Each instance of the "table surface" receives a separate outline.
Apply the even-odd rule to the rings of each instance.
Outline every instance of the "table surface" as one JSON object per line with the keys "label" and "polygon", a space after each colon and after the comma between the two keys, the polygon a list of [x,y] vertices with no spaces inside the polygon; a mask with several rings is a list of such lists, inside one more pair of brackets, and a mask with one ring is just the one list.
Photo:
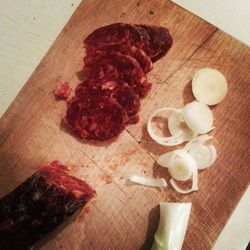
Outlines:
{"label": "table surface", "polygon": [[239,1],[231,0],[224,1],[218,0],[201,0],[203,1],[195,0],[171,0],[186,9],[202,18],[225,32],[249,46],[250,46],[250,31],[249,27],[250,21],[250,0],[237,0]]}
{"label": "table surface", "polygon": [[[2,0],[0,3],[0,38],[0,56],[1,60],[0,67],[1,80],[0,87],[0,116],[4,113],[17,94],[43,57],[51,45],[80,2],[80,0],[74,0],[70,1],[64,0],[48,0],[44,1],[40,0],[35,1],[29,0],[25,0],[21,2],[16,0]],[[246,11],[249,6],[246,0],[242,0],[242,6],[237,2],[238,7],[237,12],[230,20],[227,18],[235,6],[231,5],[231,9],[226,9],[222,12],[219,7],[214,11],[214,6],[208,4],[208,1],[203,1],[202,6],[199,1],[195,0],[190,1],[176,0],[175,2],[196,14],[237,38],[246,44],[250,44],[250,37],[248,29],[243,29],[246,22],[250,23],[249,16]],[[250,230],[250,219],[249,212],[250,189],[249,187],[232,216],[222,232],[213,249],[225,249],[240,250],[245,248],[249,240]],[[231,22],[236,18],[238,21],[238,31],[236,26],[231,26]],[[221,17],[216,19],[219,15]],[[242,14],[241,18],[238,17]]]}

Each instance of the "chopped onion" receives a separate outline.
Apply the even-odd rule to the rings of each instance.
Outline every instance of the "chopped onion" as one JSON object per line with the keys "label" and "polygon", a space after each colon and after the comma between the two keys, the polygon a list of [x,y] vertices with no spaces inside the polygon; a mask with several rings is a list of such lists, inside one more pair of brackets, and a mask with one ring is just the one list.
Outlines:
{"label": "chopped onion", "polygon": [[160,202],[160,219],[158,227],[156,232],[154,236],[154,242],[151,250],[181,250],[185,236],[187,228],[190,215],[191,207],[192,203],[172,203]]}
{"label": "chopped onion", "polygon": [[210,150],[211,160],[210,158],[211,162],[210,160],[210,165],[209,166],[213,164],[215,161],[217,157],[217,153],[216,149],[214,145],[208,145],[208,146]]}
{"label": "chopped onion", "polygon": [[[167,167],[169,172],[172,177],[171,181],[170,182],[175,190],[183,194],[189,193],[193,191],[198,190],[198,176],[197,165],[194,159],[190,154],[183,150],[174,150],[176,151],[169,152],[160,156],[157,160],[157,162],[160,166]],[[192,178],[192,185],[191,189],[187,190],[182,190],[184,189],[179,188],[174,180],[185,181],[191,178]]]}
{"label": "chopped onion", "polygon": [[181,137],[184,141],[188,141],[197,136],[198,134],[198,133],[190,129],[186,124],[183,118],[183,116],[181,110],[177,112],[172,112],[174,113],[170,114],[168,121],[168,127],[171,134],[172,135]]}
{"label": "chopped onion", "polygon": [[143,185],[153,187],[166,187],[167,185],[167,183],[165,179],[163,178],[152,178],[139,176],[133,175],[129,177],[129,180],[132,182]]}
{"label": "chopped onion", "polygon": [[201,136],[196,137],[188,142],[184,147],[183,149],[187,151],[188,151],[193,143],[195,143],[199,142],[203,144],[205,142],[213,138],[214,137],[206,134],[202,135],[199,135]]}
{"label": "chopped onion", "polygon": [[173,136],[167,137],[156,135],[152,128],[152,119],[157,116],[160,112],[167,111],[175,112],[179,112],[179,110],[171,108],[163,108],[156,110],[150,117],[147,123],[147,130],[152,139],[155,140],[158,144],[166,146],[171,146],[178,145],[182,143],[183,143],[183,138],[180,138],[182,132],[180,131],[177,135]]}
{"label": "chopped onion", "polygon": [[209,108],[208,106],[203,103],[196,101],[189,103],[184,107],[182,111],[184,120],[188,127],[197,132],[201,134],[205,134],[212,130],[213,128],[213,116],[212,112]]}
{"label": "chopped onion", "polygon": [[192,155],[195,160],[197,164],[198,169],[203,169],[208,167],[212,165],[214,162],[216,158],[216,150],[214,146],[213,145],[209,145],[207,146],[200,143],[196,143],[194,144],[193,144],[188,152],[191,156]]}
{"label": "chopped onion", "polygon": [[198,70],[195,74],[192,81],[192,91],[194,95],[197,100],[204,103],[208,105],[213,105],[217,104],[223,100],[227,92],[227,82],[225,77],[222,73],[215,69],[207,68],[203,68],[199,70]]}
{"label": "chopped onion", "polygon": [[173,155],[174,157],[174,151],[173,151],[166,153],[159,156],[157,160],[157,163],[161,166],[167,168],[169,168],[172,164],[172,162],[174,158]]}
{"label": "chopped onion", "polygon": [[196,163],[194,160],[186,151],[182,150],[175,150],[174,153],[171,166],[168,169],[169,172],[172,177],[177,180],[181,181],[185,181],[191,178],[192,175],[195,168],[197,168]]}
{"label": "chopped onion", "polygon": [[183,189],[179,187],[178,186],[174,179],[170,179],[170,182],[173,188],[178,192],[183,194],[187,194],[191,192],[199,190],[198,189],[198,171],[196,166],[196,169],[193,170],[192,179],[192,187],[189,189]]}
{"label": "chopped onion", "polygon": [[[213,129],[214,129],[213,124],[213,115],[209,107],[202,103],[195,101],[188,104],[181,110],[165,107],[167,108],[162,108],[155,111],[150,117],[147,124],[147,128],[148,132],[152,139],[156,141],[158,144],[166,146],[173,146],[178,145],[186,141],[192,140],[194,138],[199,134],[203,134],[207,133]],[[152,119],[158,115],[159,113],[164,111],[171,111],[167,118],[168,120],[168,127],[169,131],[172,136],[166,137],[158,135],[153,131],[152,124]]]}
{"label": "chopped onion", "polygon": [[183,149],[187,151],[195,160],[197,164],[198,169],[203,169],[208,167],[212,165],[215,161],[217,156],[216,149],[214,146],[215,145],[203,145],[204,142],[214,137],[206,135],[205,135],[201,136],[200,136],[186,144],[184,148]]}

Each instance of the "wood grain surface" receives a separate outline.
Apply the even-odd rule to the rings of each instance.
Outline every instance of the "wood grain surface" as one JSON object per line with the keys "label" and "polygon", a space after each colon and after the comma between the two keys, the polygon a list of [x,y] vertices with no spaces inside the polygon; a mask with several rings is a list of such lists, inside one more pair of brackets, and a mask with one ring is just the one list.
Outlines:
{"label": "wood grain surface", "polygon": [[[56,159],[71,166],[73,175],[86,180],[96,188],[98,194],[96,199],[89,204],[89,212],[81,215],[77,220],[62,228],[39,244],[36,248],[47,249],[150,249],[159,218],[158,202],[162,201],[183,202],[191,201],[193,206],[183,249],[202,250],[211,249],[220,233],[249,183],[250,177],[249,165],[250,119],[250,49],[206,22],[168,1],[154,0],[143,1],[121,0],[85,0],[80,5],[53,45],[0,121],[0,197],[4,196],[34,172],[43,164]],[[65,101],[56,101],[52,92],[58,82],[68,80],[73,87],[80,81],[84,52],[82,41],[84,37],[96,28],[114,22],[142,23],[160,25],[168,27],[174,38],[173,47],[165,57],[153,65],[154,69],[147,75],[153,84],[152,92],[142,101],[139,123],[128,127],[117,139],[102,143],[82,142],[71,135],[64,127],[61,121],[66,109]],[[190,82],[195,72],[202,67],[213,67],[223,72],[228,80],[229,88],[228,94],[223,102],[213,108],[216,129],[211,133],[215,136],[218,159],[212,167],[199,173],[199,191],[188,195],[180,195],[170,188],[162,190],[131,185],[126,180],[130,174],[138,174],[148,176],[160,176],[169,179],[167,171],[156,165],[155,160],[159,155],[173,149],[157,145],[148,136],[145,125],[150,114],[158,108],[166,106],[179,108],[193,99]]]}

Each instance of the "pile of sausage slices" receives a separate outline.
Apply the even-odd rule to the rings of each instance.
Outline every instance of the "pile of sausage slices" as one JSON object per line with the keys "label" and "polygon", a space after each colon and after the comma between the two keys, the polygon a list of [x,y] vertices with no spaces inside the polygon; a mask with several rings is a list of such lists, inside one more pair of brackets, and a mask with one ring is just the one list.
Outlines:
{"label": "pile of sausage slices", "polygon": [[139,119],[140,99],[145,97],[151,89],[152,85],[147,79],[146,74],[152,69],[153,63],[163,57],[171,47],[173,40],[169,32],[165,27],[144,25],[135,25],[123,23],[116,23],[98,28],[86,37],[84,41],[86,52],[83,69],[86,78],[76,87],[74,96],[68,103],[67,111],[65,119],[68,127],[80,138],[102,141],[118,136],[125,128],[126,125],[137,123]]}

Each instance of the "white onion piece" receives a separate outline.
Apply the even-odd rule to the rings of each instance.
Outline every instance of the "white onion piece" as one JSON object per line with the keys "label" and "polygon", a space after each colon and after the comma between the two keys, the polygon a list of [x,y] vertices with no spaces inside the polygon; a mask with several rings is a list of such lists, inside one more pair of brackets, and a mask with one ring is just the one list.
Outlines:
{"label": "white onion piece", "polygon": [[165,249],[174,250],[181,250],[184,239],[186,232],[190,215],[191,207],[191,203],[172,203],[160,202],[160,219],[156,233],[154,235],[154,242],[151,250],[167,250]]}
{"label": "white onion piece", "polygon": [[[172,159],[172,163],[168,170],[170,174],[173,178],[169,179],[172,186],[176,191],[180,193],[185,194],[198,190],[198,174],[197,165],[195,161],[192,156],[185,151],[183,150],[174,150],[174,155]],[[189,189],[185,190],[179,187],[178,186],[174,179],[181,181],[189,180],[192,176],[192,187]],[[181,159],[181,161],[178,160]]]}
{"label": "white onion piece", "polygon": [[190,154],[183,150],[175,150],[171,165],[170,166],[168,169],[169,172],[172,177],[177,180],[181,181],[185,181],[191,178],[192,175],[195,169],[197,169],[196,163]]}
{"label": "white onion piece", "polygon": [[196,101],[189,103],[184,107],[182,111],[184,120],[188,127],[197,132],[201,134],[205,134],[212,130],[213,128],[213,114],[209,107],[203,103]]}
{"label": "white onion piece", "polygon": [[215,69],[207,68],[203,68],[199,70],[198,70],[195,74],[192,81],[192,91],[194,95],[197,100],[204,103],[208,105],[213,105],[217,104],[223,100],[227,92],[227,82],[225,77],[222,73]]}
{"label": "white onion piece", "polygon": [[[198,134],[198,133],[190,129],[186,124],[183,118],[181,110],[177,112],[173,112],[169,117],[168,122],[168,127],[171,134],[171,135],[176,136],[179,134],[180,134],[179,137],[181,137],[184,141],[188,141],[197,136]],[[181,135],[180,133],[181,132]]]}
{"label": "white onion piece", "polygon": [[157,163],[161,166],[167,168],[169,168],[172,164],[173,157],[174,155],[174,151],[173,151],[166,153],[159,156],[157,160]]}
{"label": "white onion piece", "polygon": [[210,140],[214,137],[207,134],[203,134],[205,135],[201,135],[194,138],[187,143],[186,144],[183,148],[183,150],[184,150],[188,152],[192,146],[194,144],[198,143],[202,144],[209,140]]}
{"label": "white onion piece", "polygon": [[[160,166],[167,167],[169,172],[172,177],[170,181],[170,182],[175,190],[183,194],[186,194],[196,190],[198,190],[198,174],[197,165],[193,157],[188,153],[184,150],[174,150],[176,151],[169,152],[160,156],[157,160],[157,162]],[[188,179],[192,178],[192,185],[191,189],[187,190],[182,190],[184,189],[179,188],[175,181],[175,180],[184,181],[188,180]]]}
{"label": "white onion piece", "polygon": [[217,155],[216,149],[214,145],[203,145],[206,141],[211,139],[214,137],[207,135],[203,135],[196,138],[195,138],[186,144],[183,149],[187,151],[195,160],[197,164],[198,169],[202,169],[206,168],[210,166],[215,162]]}
{"label": "white onion piece", "polygon": [[211,159],[209,160],[211,160],[210,165],[212,165],[215,161],[217,157],[217,153],[216,149],[214,145],[208,145],[208,146],[210,150]]}
{"label": "white onion piece", "polygon": [[170,179],[170,182],[173,188],[178,192],[182,194],[187,194],[198,190],[198,172],[197,168],[193,170],[192,179],[192,187],[189,189],[183,189],[179,187],[178,186],[174,179]]}
{"label": "white onion piece", "polygon": [[129,180],[132,182],[143,185],[153,187],[166,187],[167,185],[167,183],[165,179],[163,178],[152,178],[139,176],[133,175],[129,177]]}
{"label": "white onion piece", "polygon": [[202,144],[208,140],[212,139],[214,137],[206,134],[203,135],[199,135],[201,136],[196,137],[190,141],[185,145],[183,149],[187,151],[188,151],[193,143],[197,143],[198,142],[202,143]]}
{"label": "white onion piece", "polygon": [[197,164],[198,169],[203,169],[208,167],[211,166],[214,162],[216,158],[216,150],[214,146],[212,145],[204,145],[200,143],[194,143],[190,148],[188,152],[195,160]]}
{"label": "white onion piece", "polygon": [[200,143],[196,143],[192,145],[192,146],[188,152],[195,160],[197,164],[198,169],[206,168],[209,164],[211,160],[210,151],[208,147]]}
{"label": "white onion piece", "polygon": [[173,146],[178,145],[184,142],[182,138],[180,138],[181,132],[175,136],[166,137],[162,136],[156,135],[152,128],[152,119],[157,116],[160,112],[167,111],[177,112],[178,111],[177,109],[169,108],[163,108],[156,110],[150,117],[147,123],[147,130],[152,139],[156,141],[158,144],[166,146]]}

